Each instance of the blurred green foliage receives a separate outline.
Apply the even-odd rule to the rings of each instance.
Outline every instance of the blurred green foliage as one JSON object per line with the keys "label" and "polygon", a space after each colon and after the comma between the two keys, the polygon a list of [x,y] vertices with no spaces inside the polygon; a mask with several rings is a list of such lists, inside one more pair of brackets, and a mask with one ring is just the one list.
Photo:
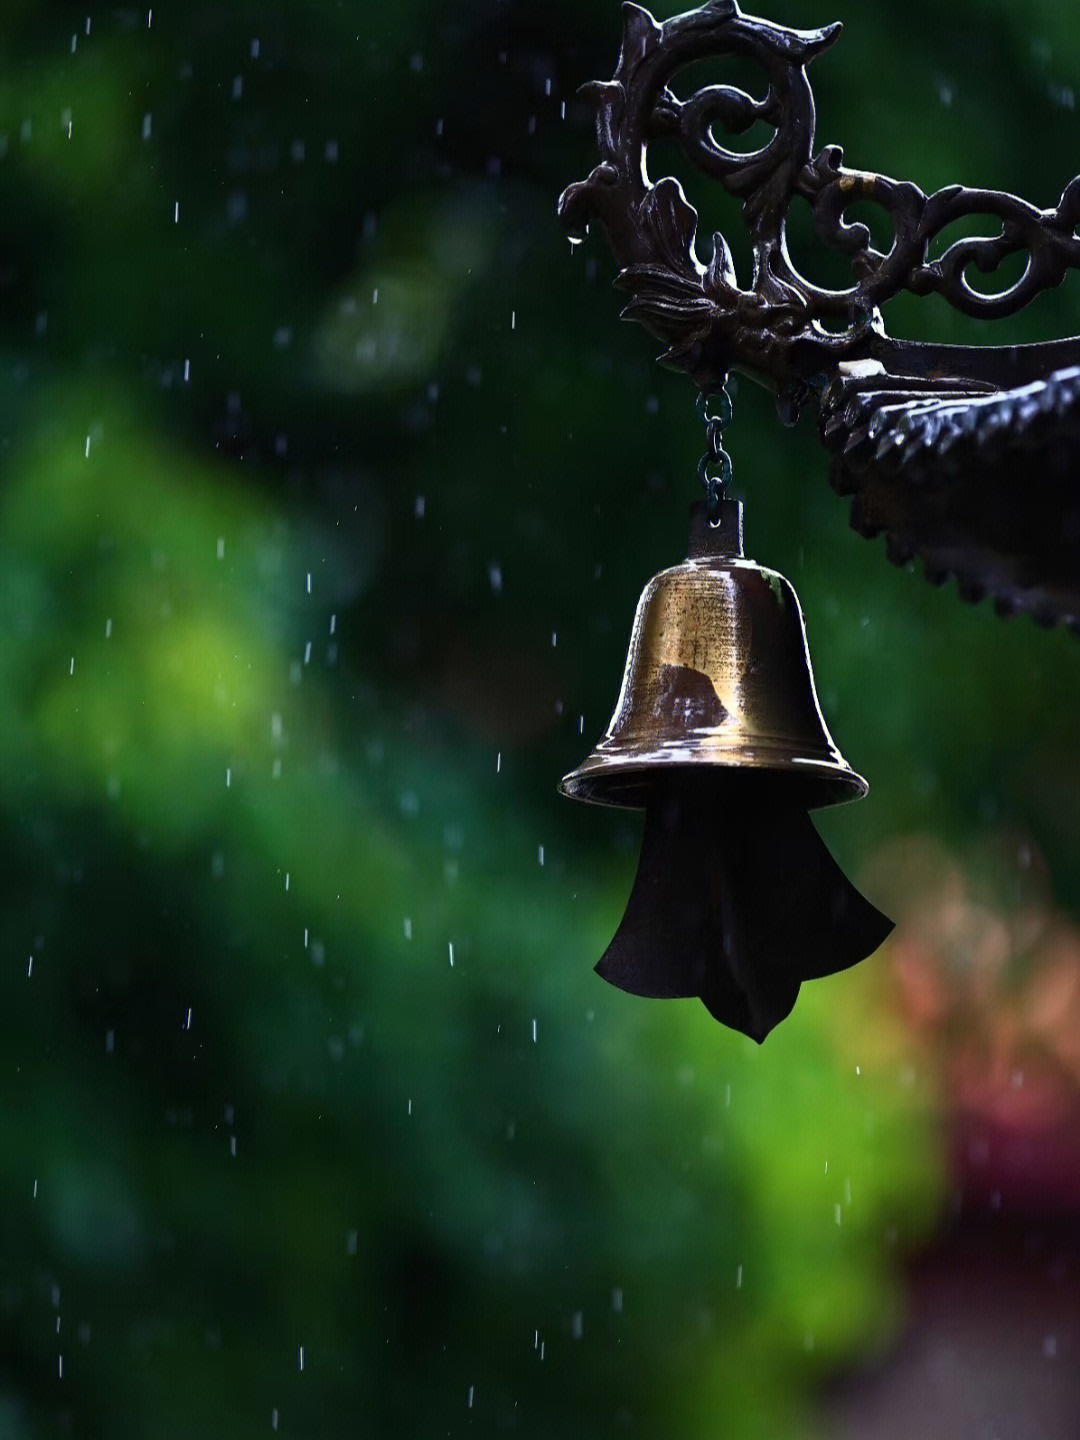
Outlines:
{"label": "blurred green foliage", "polygon": [[[819,1382],[886,1349],[903,1318],[899,1263],[939,1217],[944,1184],[932,1072],[915,1066],[874,968],[813,985],[764,1050],[716,1027],[699,1005],[634,1002],[592,975],[632,879],[638,821],[560,802],[553,788],[607,721],[638,589],[681,552],[700,436],[685,380],[657,371],[645,336],[616,328],[608,257],[595,245],[571,253],[552,218],[556,193],[594,163],[589,111],[575,87],[614,67],[618,7],[502,0],[208,4],[110,10],[9,0],[0,22],[0,767],[4,860],[0,893],[0,1433],[6,1438],[440,1434],[764,1436],[813,1433]],[[881,838],[918,826],[959,839],[1004,820],[1037,836],[1067,905],[1080,898],[1076,644],[961,607],[850,534],[812,433],[780,431],[766,399],[742,385],[732,437],[752,553],[798,584],[829,724],[875,794],[821,826],[848,867]],[[1049,205],[1074,169],[1080,21],[1056,0],[832,8],[776,0],[771,17],[789,23],[849,22],[844,42],[816,67],[821,139],[845,141],[850,161],[919,180],[1012,186]],[[1076,332],[1080,316],[1073,287],[1001,329],[1001,339]],[[895,307],[900,333],[973,339],[969,321],[915,301]]]}

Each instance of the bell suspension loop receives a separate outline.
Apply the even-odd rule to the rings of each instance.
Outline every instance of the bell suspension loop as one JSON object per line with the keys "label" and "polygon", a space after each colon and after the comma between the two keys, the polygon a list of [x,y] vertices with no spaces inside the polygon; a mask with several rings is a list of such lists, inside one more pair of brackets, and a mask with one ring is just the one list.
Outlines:
{"label": "bell suspension loop", "polygon": [[725,384],[718,391],[704,390],[699,393],[696,403],[697,414],[706,427],[707,448],[699,463],[698,477],[706,492],[707,516],[710,524],[717,524],[732,476],[732,461],[723,444],[724,431],[732,420],[732,398]]}

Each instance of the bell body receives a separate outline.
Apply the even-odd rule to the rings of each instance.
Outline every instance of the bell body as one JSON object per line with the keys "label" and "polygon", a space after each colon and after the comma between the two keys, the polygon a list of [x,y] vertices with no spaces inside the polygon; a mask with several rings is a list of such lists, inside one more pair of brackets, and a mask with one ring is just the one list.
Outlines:
{"label": "bell body", "polygon": [[637,607],[619,701],[606,733],[587,759],[561,782],[560,789],[569,796],[596,803],[644,808],[655,782],[668,768],[723,767],[756,774],[763,793],[781,783],[785,798],[807,810],[865,795],[868,784],[846,764],[827,730],[816,696],[801,607],[787,579],[742,557],[740,502],[725,500],[719,525],[709,525],[703,504],[693,507],[689,558],[651,579]]}
{"label": "bell body", "polygon": [[893,925],[848,882],[818,835],[806,811],[864,795],[869,787],[847,765],[828,734],[816,696],[801,610],[794,590],[785,578],[742,558],[740,503],[724,500],[717,526],[707,523],[704,505],[693,506],[689,558],[651,580],[639,601],[619,701],[605,735],[581,766],[561,781],[563,793],[592,802],[646,809],[645,830],[638,872],[621,924],[596,968],[613,985],[634,995],[667,998],[698,996],[718,1020],[760,1041],[792,1010],[802,981],[837,972],[863,959],[884,941]]}

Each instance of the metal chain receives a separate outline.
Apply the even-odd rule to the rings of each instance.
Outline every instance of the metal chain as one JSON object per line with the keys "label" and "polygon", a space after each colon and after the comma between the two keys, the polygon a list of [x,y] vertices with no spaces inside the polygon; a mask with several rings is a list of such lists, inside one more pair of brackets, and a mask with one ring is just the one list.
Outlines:
{"label": "metal chain", "polygon": [[[717,391],[701,391],[697,398],[696,405],[698,416],[705,425],[708,449],[699,462],[698,477],[705,489],[708,514],[710,521],[716,520],[732,476],[732,459],[723,447],[723,434],[732,417],[732,399],[725,386]],[[715,409],[709,408],[715,401]]]}

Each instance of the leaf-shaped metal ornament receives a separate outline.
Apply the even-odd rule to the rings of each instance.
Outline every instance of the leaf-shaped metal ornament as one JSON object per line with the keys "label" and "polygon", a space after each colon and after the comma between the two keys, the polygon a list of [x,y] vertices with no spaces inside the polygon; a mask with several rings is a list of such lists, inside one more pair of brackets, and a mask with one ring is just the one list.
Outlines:
{"label": "leaf-shaped metal ornament", "polygon": [[[734,0],[715,0],[659,23],[638,5],[624,5],[624,41],[614,81],[592,88],[603,164],[562,196],[559,213],[575,235],[595,220],[610,244],[632,301],[625,311],[666,344],[664,363],[686,370],[701,389],[719,388],[733,369],[770,387],[786,424],[809,405],[820,408],[824,441],[834,450],[833,484],[854,498],[852,521],[863,534],[886,533],[891,559],[922,556],[931,579],[956,574],[966,597],[991,594],[1003,612],[1027,610],[1043,623],[1076,623],[1080,585],[1080,532],[1067,476],[1078,448],[1073,371],[1080,366],[1080,338],[1026,347],[951,347],[895,341],[885,331],[880,308],[898,293],[935,294],[964,314],[988,320],[1013,314],[1080,265],[1080,177],[1067,182],[1056,205],[1046,209],[1004,192],[953,184],[929,195],[915,183],[848,166],[837,144],[815,149],[815,106],[806,66],[838,39],[839,24],[802,31],[744,14]],[[675,179],[648,180],[647,143],[657,136],[678,140],[686,160],[740,201],[753,252],[753,273],[741,289],[725,238],[716,236],[707,268],[693,251],[697,217]],[[848,260],[852,283],[836,291],[816,285],[799,272],[786,245],[787,214],[796,198],[810,205],[820,240]],[[670,87],[684,66],[723,55],[750,59],[763,73],[762,99],[729,85],[709,85],[681,99]],[[858,202],[871,202],[884,213],[894,237],[887,252],[876,250],[869,227],[847,218]],[[1013,462],[1036,471],[1040,484],[1020,517],[1003,481]],[[994,295],[971,283],[972,271],[991,276],[1016,253],[1027,259],[1021,280]],[[931,259],[933,243],[949,226],[990,216],[998,233],[960,238]],[[723,134],[740,135],[758,120],[772,127],[771,139],[748,155],[724,146]]]}

